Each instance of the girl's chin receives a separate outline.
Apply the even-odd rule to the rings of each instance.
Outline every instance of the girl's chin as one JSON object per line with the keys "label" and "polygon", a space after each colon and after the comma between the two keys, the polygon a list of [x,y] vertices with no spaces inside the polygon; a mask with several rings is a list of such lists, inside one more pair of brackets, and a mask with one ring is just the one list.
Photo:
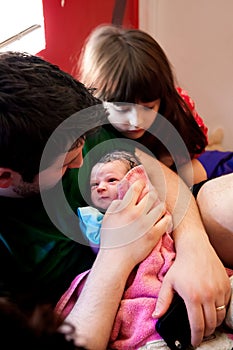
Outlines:
{"label": "girl's chin", "polygon": [[126,131],[120,132],[126,137],[132,139],[137,139],[143,136],[145,132],[145,130],[141,130],[142,129],[138,130]]}

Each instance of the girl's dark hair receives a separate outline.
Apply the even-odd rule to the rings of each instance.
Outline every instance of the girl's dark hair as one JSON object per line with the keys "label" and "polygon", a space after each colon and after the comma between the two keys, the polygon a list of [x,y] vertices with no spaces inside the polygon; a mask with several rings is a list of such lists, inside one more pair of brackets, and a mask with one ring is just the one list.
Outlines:
{"label": "girl's dark hair", "polygon": [[[57,127],[65,121],[67,122],[59,132],[54,140],[53,154],[48,154],[48,166],[54,161],[57,156],[68,151],[67,146],[72,147],[72,142],[78,142],[79,138],[91,131],[105,120],[106,114],[100,101],[91,94],[84,86],[70,75],[64,72],[54,65],[46,61],[39,57],[24,53],[14,52],[5,52],[0,54],[0,166],[9,168],[20,173],[25,181],[32,181],[34,177],[39,171],[40,162],[42,153],[47,142]],[[76,112],[80,112],[75,119],[70,120],[70,116],[74,115]],[[83,113],[89,106],[94,108],[88,109],[88,113]],[[99,109],[94,107],[98,105]]]}
{"label": "girl's dark hair", "polygon": [[[96,97],[106,101],[112,102],[145,103],[161,99],[159,113],[175,127],[183,140],[191,156],[201,153],[204,149],[207,143],[206,137],[197,123],[189,107],[177,91],[175,80],[171,65],[162,48],[149,34],[138,29],[128,29],[113,25],[102,25],[93,30],[87,39],[78,63],[76,74],[86,86],[93,89]],[[159,158],[161,151],[164,151],[164,147],[159,141],[153,140],[154,144],[155,155]],[[156,132],[166,134],[166,123],[161,123]]]}
{"label": "girl's dark hair", "polygon": [[[15,303],[4,297],[0,297],[0,317],[1,339],[1,350],[13,350],[21,348],[25,350],[50,350],[54,349],[59,350],[67,350],[84,349],[75,346],[72,340],[67,341],[65,335],[57,330],[61,322],[55,316],[53,309],[47,305],[38,305],[31,314],[27,314],[20,309]],[[70,333],[74,333],[74,329],[70,326],[66,326]]]}

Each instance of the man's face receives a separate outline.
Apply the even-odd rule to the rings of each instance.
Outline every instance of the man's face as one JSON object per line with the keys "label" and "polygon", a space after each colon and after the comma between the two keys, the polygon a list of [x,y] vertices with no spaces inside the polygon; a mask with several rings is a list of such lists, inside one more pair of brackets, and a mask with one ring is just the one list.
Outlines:
{"label": "man's face", "polygon": [[21,177],[18,183],[14,187],[14,192],[23,197],[27,197],[32,195],[37,194],[41,191],[47,190],[54,187],[59,181],[65,173],[68,168],[77,168],[81,167],[83,163],[82,150],[84,144],[84,140],[81,140],[77,147],[66,153],[60,155],[51,166],[42,171],[37,175],[35,177],[33,182],[31,183],[23,181]]}

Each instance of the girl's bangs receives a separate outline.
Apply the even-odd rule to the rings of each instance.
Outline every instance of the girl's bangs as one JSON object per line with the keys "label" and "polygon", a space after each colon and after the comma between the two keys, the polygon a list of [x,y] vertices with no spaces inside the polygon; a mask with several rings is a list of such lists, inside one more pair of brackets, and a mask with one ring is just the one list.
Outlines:
{"label": "girl's bangs", "polygon": [[138,101],[146,103],[157,100],[162,98],[164,94],[162,85],[161,85],[160,81],[157,77],[148,75],[147,77],[136,73],[134,77],[126,76],[122,75],[119,79],[117,84],[114,87],[114,88],[108,97],[108,102],[118,102],[137,103]]}

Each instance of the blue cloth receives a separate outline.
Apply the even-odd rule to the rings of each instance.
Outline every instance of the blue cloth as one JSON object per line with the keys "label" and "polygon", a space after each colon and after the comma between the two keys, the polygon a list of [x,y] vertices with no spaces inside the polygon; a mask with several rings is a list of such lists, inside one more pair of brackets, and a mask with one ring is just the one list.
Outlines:
{"label": "blue cloth", "polygon": [[210,179],[215,178],[219,176],[228,174],[233,172],[233,152],[229,151],[225,152],[215,150],[217,151],[206,151],[200,155],[197,159],[198,159],[205,169],[207,174],[207,178]]}
{"label": "blue cloth", "polygon": [[95,245],[99,245],[100,243],[100,230],[103,218],[104,215],[98,210],[97,209],[90,206],[86,207],[81,207],[77,209],[77,211],[80,221],[80,227],[84,235],[88,240],[90,242],[94,244]]}

